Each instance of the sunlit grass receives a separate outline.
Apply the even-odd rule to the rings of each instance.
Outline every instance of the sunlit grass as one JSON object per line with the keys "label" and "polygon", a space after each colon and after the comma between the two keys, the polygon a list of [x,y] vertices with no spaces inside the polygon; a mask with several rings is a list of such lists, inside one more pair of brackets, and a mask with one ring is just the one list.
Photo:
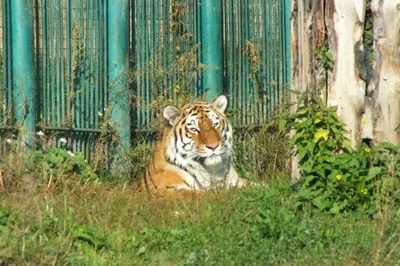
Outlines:
{"label": "sunlit grass", "polygon": [[324,264],[334,265],[394,263],[399,259],[399,248],[394,246],[398,239],[398,218],[388,211],[384,228],[380,230],[380,218],[373,219],[355,214],[335,216],[325,213],[317,213],[311,210],[297,210],[293,208],[290,184],[287,180],[279,180],[267,186],[209,192],[189,200],[170,196],[159,197],[136,191],[130,182],[106,182],[82,186],[81,182],[67,188],[56,191],[39,190],[30,194],[18,191],[3,192],[0,197],[0,261],[12,265],[29,264],[33,265],[60,264],[107,265],[172,265],[181,264],[234,265],[248,264],[252,265],[279,264],[319,265]]}

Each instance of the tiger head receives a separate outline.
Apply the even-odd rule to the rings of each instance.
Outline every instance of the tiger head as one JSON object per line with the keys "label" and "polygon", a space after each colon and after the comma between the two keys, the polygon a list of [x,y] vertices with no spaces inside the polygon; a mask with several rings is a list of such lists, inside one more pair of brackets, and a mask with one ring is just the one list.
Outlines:
{"label": "tiger head", "polygon": [[164,108],[163,113],[164,118],[168,121],[168,125],[171,129],[170,137],[167,149],[175,161],[178,160],[186,160],[191,159],[200,163],[205,166],[213,166],[226,161],[230,156],[232,148],[232,130],[231,126],[226,118],[224,113],[227,106],[227,99],[224,95],[220,96],[212,103],[202,102],[201,101],[187,104],[179,108],[172,106],[168,106]]}

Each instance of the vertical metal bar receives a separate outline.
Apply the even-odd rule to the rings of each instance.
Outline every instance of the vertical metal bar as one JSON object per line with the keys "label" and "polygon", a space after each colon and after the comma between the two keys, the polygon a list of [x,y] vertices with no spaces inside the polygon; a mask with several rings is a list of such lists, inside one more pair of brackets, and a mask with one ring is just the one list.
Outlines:
{"label": "vertical metal bar", "polygon": [[[245,111],[244,113],[245,125],[249,125],[250,123],[251,110],[250,109],[249,103],[252,97],[252,93],[254,93],[250,90],[251,82],[251,65],[248,59],[248,55],[244,55],[245,71],[245,75],[244,79],[245,83],[244,88],[245,88],[245,92],[243,100],[245,103]],[[248,0],[248,2],[245,9],[243,23],[244,21],[244,41],[252,41],[250,38],[251,30],[252,32],[251,25],[252,24],[250,21],[251,18],[250,13],[251,9],[251,5],[249,2],[253,1],[252,0]],[[246,43],[245,46],[246,48]]]}
{"label": "vertical metal bar", "polygon": [[[109,65],[110,91],[110,103],[113,107],[110,118],[117,132],[121,146],[128,152],[130,147],[130,109],[127,79],[127,70],[129,55],[129,0],[116,0],[109,3],[108,10],[108,31]],[[120,153],[115,156],[117,161],[121,160],[127,156],[119,149],[116,150]]]}
{"label": "vertical metal bar", "polygon": [[100,15],[103,22],[102,25],[102,29],[101,33],[102,37],[102,41],[100,42],[101,46],[101,59],[101,75],[103,78],[101,88],[101,93],[100,97],[102,101],[103,112],[104,111],[108,110],[108,88],[107,90],[108,84],[108,77],[107,73],[108,65],[108,56],[106,52],[108,49],[107,26],[107,13],[106,13],[108,6],[108,2],[106,1],[101,1],[102,5]]}
{"label": "vertical metal bar", "polygon": [[268,20],[268,29],[269,35],[267,36],[271,36],[269,39],[269,54],[268,59],[269,59],[270,77],[269,83],[270,85],[270,89],[269,93],[271,105],[270,106],[270,113],[272,116],[275,104],[274,99],[274,72],[275,74],[274,65],[274,52],[273,54],[274,48],[274,44],[273,40],[275,36],[274,37],[273,26],[273,21],[271,11],[273,8],[273,3],[269,1],[268,8],[268,16],[267,14]]}
{"label": "vertical metal bar", "polygon": [[[7,101],[6,101],[8,108],[6,109],[8,114],[6,118],[7,120],[10,115],[11,115],[12,107],[10,108],[14,103],[13,100],[13,83],[12,85],[13,77],[12,66],[13,62],[12,58],[13,54],[12,38],[11,37],[13,33],[12,26],[11,13],[12,13],[11,9],[11,5],[8,1],[7,6],[7,17],[8,15],[6,29],[7,27],[7,51],[6,49],[7,54],[6,58],[7,62],[6,61],[7,67]],[[6,0],[4,4],[7,2]]]}
{"label": "vertical metal bar", "polygon": [[143,33],[144,27],[142,21],[144,20],[142,7],[143,5],[143,1],[137,0],[135,5],[138,7],[135,11],[135,15],[137,19],[136,27],[138,28],[136,38],[138,41],[136,42],[137,46],[135,50],[136,52],[137,63],[136,64],[136,69],[138,69],[137,88],[137,99],[138,105],[137,103],[138,117],[137,124],[139,127],[143,127],[144,115],[144,101],[143,90],[144,86],[143,79],[144,76],[142,72],[143,62],[143,54],[144,40]]}
{"label": "vertical metal bar", "polygon": [[277,94],[278,88],[278,69],[279,69],[277,65],[278,63],[278,53],[277,48],[278,50],[277,44],[278,46],[277,26],[278,20],[277,22],[276,15],[276,8],[277,4],[275,0],[272,5],[271,12],[271,19],[273,20],[271,24],[273,35],[273,59],[274,79],[274,83],[273,87],[274,95],[274,99],[273,114],[275,114],[275,110],[278,104],[278,92]]}
{"label": "vertical metal bar", "polygon": [[284,2],[284,15],[285,19],[284,20],[285,24],[283,29],[282,29],[285,33],[285,73],[286,75],[285,82],[287,85],[287,93],[289,93],[289,88],[291,76],[291,65],[290,54],[291,42],[290,38],[291,34],[291,25],[290,21],[291,11],[291,0],[283,0]]}
{"label": "vertical metal bar", "polygon": [[[236,87],[237,89],[236,83],[237,85],[237,56],[235,56],[236,46],[236,42],[237,36],[236,32],[237,28],[236,24],[237,20],[236,16],[237,12],[234,12],[238,10],[238,6],[235,0],[231,0],[231,10],[230,14],[231,18],[231,32],[232,36],[231,41],[231,50],[229,51],[230,55],[229,57],[231,60],[230,69],[231,73],[230,84],[232,96],[231,99],[233,100],[233,104],[231,105],[236,111],[238,108],[238,93]],[[234,119],[234,124],[237,125],[238,123],[238,116],[239,115],[235,114]]]}
{"label": "vertical metal bar", "polygon": [[57,126],[56,119],[57,110],[56,109],[56,93],[55,78],[56,56],[55,51],[56,47],[55,46],[54,13],[55,8],[54,7],[54,1],[50,3],[51,7],[47,10],[49,14],[49,21],[48,19],[50,29],[49,30],[49,40],[50,38],[49,45],[49,64],[48,68],[50,69],[49,76],[49,94],[51,98],[50,112],[51,116],[51,125],[53,126]]}
{"label": "vertical metal bar", "polygon": [[13,96],[15,116],[17,120],[23,126],[22,138],[28,148],[33,148],[34,144],[34,140],[33,135],[35,131],[36,124],[35,119],[34,77],[33,62],[33,6],[31,0],[11,0],[11,7],[12,12],[11,21],[13,32],[11,36],[12,40],[12,60],[13,82]]}
{"label": "vertical metal bar", "polygon": [[150,110],[149,110],[145,107],[149,106],[150,102],[149,92],[150,88],[149,83],[150,78],[148,77],[150,76],[149,69],[149,37],[150,39],[149,32],[149,18],[148,13],[150,8],[148,7],[149,3],[148,1],[143,1],[145,2],[143,8],[144,6],[143,15],[143,27],[142,29],[144,33],[144,48],[145,50],[143,51],[144,57],[144,69],[145,73],[144,74],[145,78],[144,85],[145,91],[144,106],[142,107],[146,108],[145,115],[145,126],[149,125]]}
{"label": "vertical metal bar", "polygon": [[99,15],[99,1],[95,0],[95,6],[94,8],[95,12],[94,17],[95,15],[94,21],[95,37],[94,44],[95,46],[93,51],[95,60],[94,65],[95,63],[95,69],[93,74],[94,76],[94,87],[93,89],[95,93],[94,98],[95,107],[94,105],[95,116],[94,127],[97,128],[100,126],[99,123],[99,112],[103,113],[103,110],[99,108],[99,101],[100,87],[99,89],[100,79],[99,70],[101,67],[99,59],[101,52],[99,48],[101,46],[99,46],[101,42],[100,35],[100,27],[99,23],[101,19]]}
{"label": "vertical metal bar", "polygon": [[67,12],[64,8],[65,1],[61,1],[60,4],[60,30],[59,28],[60,36],[60,45],[59,49],[60,57],[60,88],[62,93],[61,96],[62,109],[61,120],[64,125],[66,121],[66,113],[67,109],[66,104],[66,95],[68,98],[68,90],[65,83],[65,47],[66,41],[64,38],[64,26],[67,26],[64,22],[64,10]]}
{"label": "vertical metal bar", "polygon": [[[84,86],[84,71],[86,67],[86,63],[85,59],[86,55],[84,55],[83,47],[84,33],[85,28],[84,27],[84,15],[83,0],[79,0],[79,6],[77,2],[76,11],[77,17],[79,21],[79,27],[77,31],[79,31],[77,42],[78,43],[77,48],[77,68],[80,71],[77,71],[79,85],[77,88],[77,103],[76,107],[77,115],[77,127],[80,128],[84,127],[85,115],[85,110],[84,93],[86,89]],[[80,136],[80,134],[77,135]]]}
{"label": "vertical metal bar", "polygon": [[279,23],[277,23],[277,31],[279,35],[279,56],[278,60],[279,66],[279,73],[278,94],[278,100],[279,98],[278,106],[278,110],[280,109],[280,105],[282,104],[284,84],[284,64],[285,66],[284,57],[285,48],[284,39],[284,15],[283,4],[281,0],[277,1],[278,4],[276,14],[275,16],[278,18]]}
{"label": "vertical metal bar", "polygon": [[7,26],[8,15],[7,10],[7,3],[3,3],[1,8],[2,16],[2,27],[3,25],[2,34],[2,46],[1,55],[3,59],[2,70],[1,68],[2,74],[2,82],[0,90],[0,96],[1,94],[0,101],[0,124],[3,125],[6,123],[6,114],[7,110],[6,109],[7,103],[6,98],[7,100],[7,82],[6,73],[7,69],[6,65],[7,59],[7,53],[8,49],[6,39],[7,41],[7,32],[9,29]]}
{"label": "vertical metal bar", "polygon": [[65,84],[67,93],[66,112],[66,117],[67,121],[66,125],[69,126],[73,126],[71,125],[72,119],[71,111],[72,107],[71,104],[73,88],[72,87],[74,83],[73,84],[72,65],[72,53],[71,55],[72,47],[72,5],[71,0],[67,0],[66,3],[66,56],[65,54],[66,60],[66,80]]}
{"label": "vertical metal bar", "polygon": [[[140,55],[138,51],[138,47],[140,47],[140,40],[139,36],[140,32],[140,6],[136,0],[132,0],[133,4],[132,5],[131,13],[132,19],[132,54],[134,59],[133,62],[133,69],[140,70]],[[140,127],[141,120],[140,97],[140,78],[138,74],[135,83],[135,91],[137,99],[134,109],[136,114],[135,119],[135,129]]]}
{"label": "vertical metal bar", "polygon": [[40,50],[40,46],[41,42],[40,37],[40,30],[39,32],[40,26],[40,20],[39,15],[40,13],[39,0],[35,0],[34,3],[34,9],[35,29],[34,27],[35,33],[35,41],[34,39],[35,45],[35,62],[34,71],[35,71],[34,75],[35,75],[34,79],[36,91],[35,99],[36,103],[36,113],[35,115],[36,123],[40,123],[41,115],[40,110],[41,112],[41,98],[40,81],[40,59],[41,55]]}
{"label": "vertical metal bar", "polygon": [[202,84],[203,90],[207,89],[206,98],[209,102],[219,95],[223,93],[223,40],[222,17],[222,1],[218,0],[203,0],[201,3],[202,30],[201,28],[202,48],[202,61],[206,66],[203,72],[203,80]]}
{"label": "vertical metal bar", "polygon": [[168,98],[171,99],[173,98],[171,87],[172,85],[172,74],[170,70],[171,49],[171,45],[170,40],[171,40],[170,29],[170,1],[168,0],[166,2],[165,0],[164,14],[164,18],[165,40],[165,48],[164,65],[167,71],[167,87],[169,88],[168,93]]}
{"label": "vertical metal bar", "polygon": [[43,105],[42,104],[43,117],[47,126],[50,116],[49,107],[50,109],[49,99],[48,66],[48,44],[46,40],[48,35],[47,26],[47,6],[48,5],[46,1],[43,1],[41,6],[42,20],[42,67],[41,82],[40,84],[42,88],[43,94],[42,92],[43,97],[42,101]]}
{"label": "vertical metal bar", "polygon": [[[90,22],[90,0],[85,0],[82,7],[82,12],[84,17],[85,31],[84,30],[85,38],[85,60],[84,79],[85,88],[84,99],[84,103],[85,115],[84,119],[85,123],[84,122],[84,127],[89,128],[90,126],[91,116],[90,93],[91,89],[90,84],[90,78],[91,72],[90,66],[91,56],[90,51],[91,47],[90,38],[91,31]],[[87,142],[84,142],[86,147]]]}
{"label": "vertical metal bar", "polygon": [[238,36],[237,41],[238,50],[236,52],[238,68],[237,71],[238,75],[238,79],[236,89],[238,92],[238,109],[240,110],[239,119],[239,123],[240,125],[244,125],[243,114],[243,97],[244,85],[242,79],[243,81],[243,74],[244,68],[243,57],[241,54],[243,47],[242,43],[243,41],[242,9],[243,9],[242,2],[242,0],[238,0],[237,7],[237,13],[238,18],[237,25]]}
{"label": "vertical metal bar", "polygon": [[55,9],[53,10],[55,17],[55,37],[54,35],[55,41],[55,61],[56,67],[55,65],[56,70],[54,74],[55,78],[55,87],[52,89],[56,90],[57,96],[56,105],[57,115],[56,113],[57,119],[57,124],[59,127],[61,120],[61,113],[64,111],[63,106],[63,88],[59,85],[61,84],[60,80],[61,64],[61,46],[62,38],[61,34],[62,22],[62,16],[60,18],[60,11],[62,15],[62,7],[60,0],[55,2]]}
{"label": "vertical metal bar", "polygon": [[95,41],[95,35],[94,18],[95,12],[93,0],[87,1],[86,9],[90,11],[87,14],[88,26],[87,30],[89,42],[89,49],[88,54],[90,59],[89,60],[88,86],[88,91],[89,99],[88,103],[90,107],[89,111],[90,115],[89,127],[94,129],[95,123],[95,118],[97,115],[97,111],[95,108],[95,103],[94,70],[94,59],[95,54],[94,50],[95,46],[94,39]]}
{"label": "vertical metal bar", "polygon": [[[146,65],[148,65],[147,71],[149,72],[148,87],[147,85],[148,94],[147,98],[148,102],[148,106],[150,106],[156,91],[154,80],[154,66],[156,66],[155,55],[154,50],[156,42],[155,41],[155,33],[156,29],[155,16],[155,8],[154,4],[154,0],[149,3],[149,18],[146,20],[149,24],[149,35],[147,39],[149,44],[148,48],[149,58],[149,59]],[[153,112],[152,110],[149,110],[149,114],[147,122],[147,126],[149,126],[150,125]]]}

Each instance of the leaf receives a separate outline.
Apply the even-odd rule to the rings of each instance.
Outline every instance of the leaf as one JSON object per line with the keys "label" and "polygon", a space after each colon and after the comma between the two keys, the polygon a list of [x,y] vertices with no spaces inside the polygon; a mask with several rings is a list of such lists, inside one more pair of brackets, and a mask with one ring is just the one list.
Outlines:
{"label": "leaf", "polygon": [[316,176],[314,175],[309,175],[305,177],[304,180],[304,185],[306,186],[316,178]]}
{"label": "leaf", "polygon": [[297,116],[301,116],[308,113],[309,112],[309,108],[303,108],[301,109],[294,114]]}
{"label": "leaf", "polygon": [[311,199],[312,197],[312,192],[308,189],[303,188],[297,192],[296,198],[297,200],[306,199]]}
{"label": "leaf", "polygon": [[322,195],[317,197],[312,201],[314,205],[318,207],[320,210],[324,210],[330,208],[332,205],[332,203],[328,200],[326,195]]}
{"label": "leaf", "polygon": [[334,61],[333,56],[333,54],[329,51],[328,50],[325,54],[326,58],[330,61],[333,62]]}
{"label": "leaf", "polygon": [[280,119],[278,123],[278,129],[280,132],[284,129],[286,128],[287,124],[287,120],[283,119]]}
{"label": "leaf", "polygon": [[339,203],[341,202],[336,202],[334,203],[332,208],[329,210],[334,214],[339,214],[348,204],[347,199],[346,201]]}
{"label": "leaf", "polygon": [[378,175],[383,171],[382,167],[373,167],[369,169],[368,176],[366,179],[366,181],[370,180],[374,178]]}

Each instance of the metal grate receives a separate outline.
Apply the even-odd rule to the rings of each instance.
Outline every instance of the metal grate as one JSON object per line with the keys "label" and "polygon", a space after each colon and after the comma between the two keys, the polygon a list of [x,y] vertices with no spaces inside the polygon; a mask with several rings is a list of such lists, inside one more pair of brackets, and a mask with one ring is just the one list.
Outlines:
{"label": "metal grate", "polygon": [[289,25],[290,1],[284,0],[226,0],[224,5],[225,73],[225,79],[226,89],[229,96],[232,110],[233,121],[236,127],[244,127],[250,125],[260,125],[273,115],[283,111],[281,106],[288,98],[288,91],[290,63],[289,49]]}
{"label": "metal grate", "polygon": [[92,149],[96,137],[100,132],[100,126],[108,106],[107,59],[107,42],[106,9],[105,2],[100,0],[64,0],[46,1],[37,1],[36,12],[36,48],[37,98],[38,114],[37,121],[40,121],[40,129],[55,132],[57,137],[66,137],[75,150],[80,150],[88,153]]}
{"label": "metal grate", "polygon": [[4,130],[9,129],[13,122],[12,107],[13,106],[12,97],[13,93],[12,88],[12,77],[11,64],[12,60],[11,47],[11,9],[9,1],[4,1],[4,3],[0,3],[1,5],[1,33],[2,33],[0,60],[1,65],[0,76],[2,87],[0,90],[0,99],[1,103],[0,110],[0,130]]}
{"label": "metal grate", "polygon": [[[103,130],[104,122],[112,109],[111,102],[108,58],[112,50],[107,20],[112,2],[101,0],[34,0],[34,27],[36,122],[38,129],[53,134],[56,145],[60,137],[66,138],[74,150],[85,151],[88,156],[93,151],[96,140]],[[160,124],[157,116],[165,104],[179,104],[193,98],[204,98],[206,93],[202,87],[201,75],[209,67],[201,62],[202,0],[129,0],[130,48],[131,59],[129,73],[132,110],[131,123],[132,132],[151,132]],[[282,110],[279,105],[287,99],[289,76],[289,26],[290,0],[222,0],[224,58],[224,91],[230,98],[231,116],[236,128],[264,124],[268,118]],[[0,75],[2,80],[0,118],[0,130],[14,127],[13,112],[13,83],[11,38],[12,34],[10,1],[0,1],[2,38],[1,55],[2,71]]]}
{"label": "metal grate", "polygon": [[157,123],[155,115],[159,108],[168,103],[178,103],[191,96],[202,97],[200,74],[201,69],[200,58],[200,0],[171,1],[167,0],[136,0],[131,2],[131,31],[132,79],[135,93],[134,98],[135,115],[134,113],[135,131],[152,131]]}
{"label": "metal grate", "polygon": [[[225,0],[223,4],[224,50],[225,85],[224,92],[229,95],[232,119],[236,127],[245,127],[249,125],[260,125],[273,115],[283,111],[282,105],[288,98],[288,89],[290,64],[289,51],[289,24],[290,0]],[[201,0],[171,1],[165,0],[143,1],[132,1],[131,32],[131,52],[133,56],[135,103],[135,114],[134,118],[136,131],[152,131],[157,122],[155,113],[166,103],[172,103],[179,104],[179,97],[183,95],[188,91],[191,96],[202,97],[204,93],[201,88],[201,70],[211,66],[201,65]],[[189,57],[192,50],[195,55],[190,60],[180,61]],[[179,72],[179,67],[184,67],[185,73]]]}

